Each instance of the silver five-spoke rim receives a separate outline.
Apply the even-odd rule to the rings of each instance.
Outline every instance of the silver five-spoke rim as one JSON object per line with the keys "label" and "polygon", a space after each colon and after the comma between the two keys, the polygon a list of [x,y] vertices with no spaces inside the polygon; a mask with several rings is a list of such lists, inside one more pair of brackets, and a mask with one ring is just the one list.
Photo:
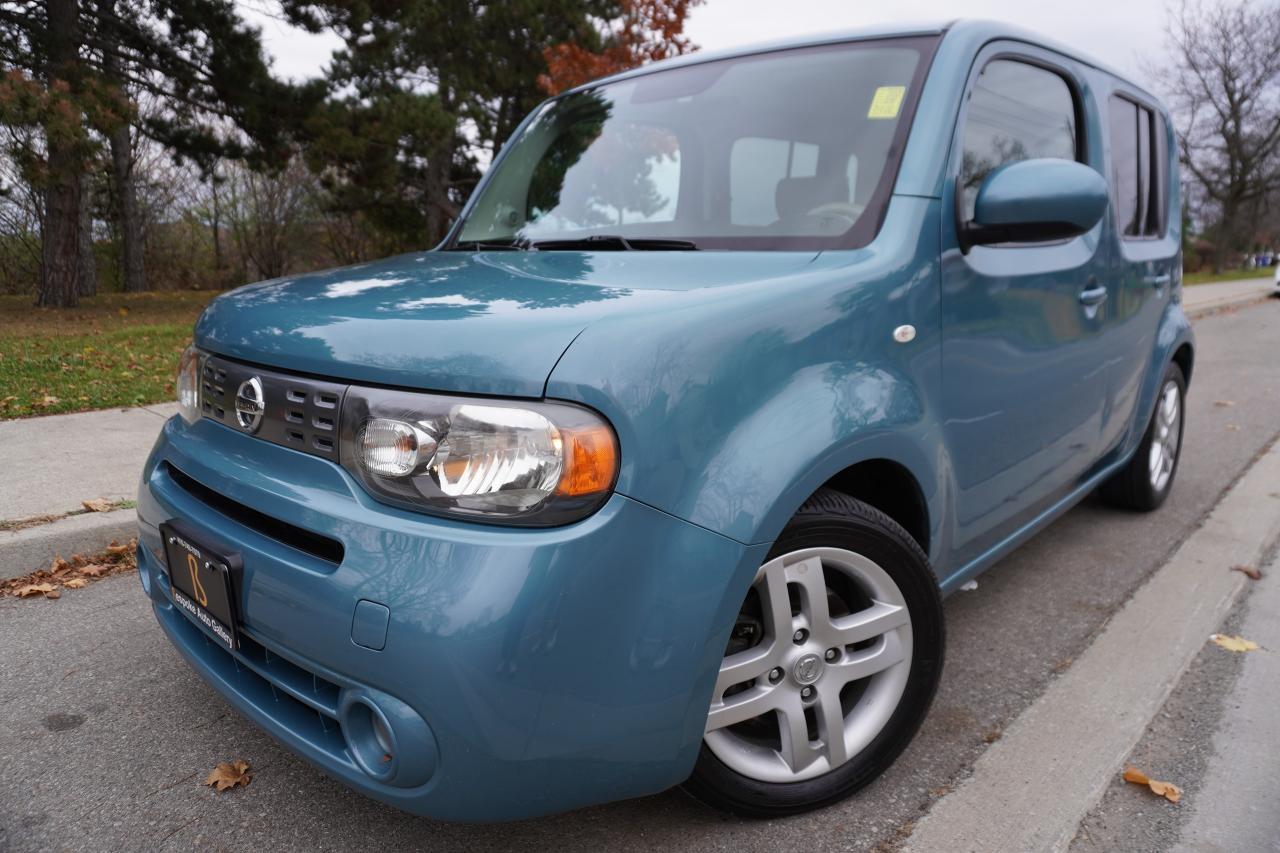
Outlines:
{"label": "silver five-spoke rim", "polygon": [[1173,381],[1167,381],[1163,389],[1157,406],[1149,458],[1149,474],[1151,484],[1156,492],[1163,491],[1172,476],[1178,453],[1181,426],[1180,409],[1180,394],[1177,384]]}
{"label": "silver five-spoke rim", "polygon": [[[912,651],[912,626],[903,595],[888,574],[876,563],[854,552],[832,548],[811,548],[790,553],[764,563],[752,584],[759,597],[762,633],[758,643],[724,657],[712,697],[704,742],[721,761],[744,776],[767,782],[794,782],[822,775],[846,763],[864,749],[888,723],[907,685]],[[837,587],[856,591],[857,610],[838,594]]]}

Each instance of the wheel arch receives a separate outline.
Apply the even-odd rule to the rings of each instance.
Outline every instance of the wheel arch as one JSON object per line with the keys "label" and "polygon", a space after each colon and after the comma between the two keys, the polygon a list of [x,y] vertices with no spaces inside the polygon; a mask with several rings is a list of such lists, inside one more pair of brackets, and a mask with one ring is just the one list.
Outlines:
{"label": "wheel arch", "polygon": [[1162,378],[1169,364],[1176,363],[1183,372],[1184,380],[1189,388],[1194,363],[1195,337],[1189,321],[1179,303],[1171,301],[1163,313],[1155,338],[1154,352],[1140,391],[1139,402],[1135,408],[1128,438],[1124,448],[1124,457],[1128,458],[1138,447],[1155,407]]}
{"label": "wheel arch", "polygon": [[754,542],[774,541],[800,508],[822,488],[832,489],[880,510],[904,528],[928,556],[935,570],[946,536],[942,496],[944,492],[944,469],[940,463],[941,451],[916,435],[914,430],[904,428],[855,437],[846,445],[831,449],[791,482],[777,497],[770,510],[763,516]]}
{"label": "wheel arch", "polygon": [[1185,383],[1189,388],[1194,364],[1194,345],[1189,341],[1184,341],[1178,347],[1172,355],[1172,361],[1178,365],[1182,371]]}
{"label": "wheel arch", "polygon": [[930,553],[932,534],[928,504],[919,482],[906,466],[888,458],[873,458],[852,464],[826,481],[822,487],[837,491],[880,510],[909,533],[925,553]]}

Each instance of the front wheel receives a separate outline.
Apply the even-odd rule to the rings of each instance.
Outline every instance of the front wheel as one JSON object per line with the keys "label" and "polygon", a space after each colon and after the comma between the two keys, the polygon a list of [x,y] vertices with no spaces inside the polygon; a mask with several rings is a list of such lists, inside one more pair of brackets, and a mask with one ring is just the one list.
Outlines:
{"label": "front wheel", "polygon": [[773,817],[810,810],[844,799],[879,776],[905,748],[922,722],[941,675],[944,641],[942,608],[936,580],[919,545],[898,525],[876,509],[832,490],[821,490],[798,511],[759,570],[742,607],[717,678],[700,756],[686,788],[704,802],[746,816]]}

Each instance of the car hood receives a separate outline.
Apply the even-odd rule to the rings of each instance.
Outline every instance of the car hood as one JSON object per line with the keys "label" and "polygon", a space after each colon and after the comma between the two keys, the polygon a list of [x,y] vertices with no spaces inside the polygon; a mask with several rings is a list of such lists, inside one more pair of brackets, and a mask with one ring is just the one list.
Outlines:
{"label": "car hood", "polygon": [[243,287],[214,299],[196,324],[196,343],[203,349],[252,363],[333,378],[429,390],[539,397],[556,363],[581,330],[605,313],[659,303],[675,305],[691,292],[787,276],[811,266],[815,253],[635,252],[444,252],[430,251],[327,271],[277,279]]}

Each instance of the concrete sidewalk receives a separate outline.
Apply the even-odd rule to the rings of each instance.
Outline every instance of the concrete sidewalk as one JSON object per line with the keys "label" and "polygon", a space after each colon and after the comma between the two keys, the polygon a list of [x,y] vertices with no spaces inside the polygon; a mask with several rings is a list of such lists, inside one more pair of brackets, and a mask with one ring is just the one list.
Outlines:
{"label": "concrete sidewalk", "polygon": [[1226,849],[1261,851],[1280,851],[1280,811],[1276,807],[1280,778],[1280,763],[1276,759],[1275,745],[1280,742],[1280,715],[1275,714],[1280,700],[1280,623],[1280,559],[1264,569],[1263,580],[1255,585],[1239,633],[1260,645],[1258,652],[1246,655],[1241,674],[1225,701],[1226,712],[1212,738],[1212,753],[1198,792],[1189,805],[1190,813],[1181,832],[1175,853],[1206,853]]}
{"label": "concrete sidewalk", "polygon": [[[136,534],[134,509],[84,513],[83,501],[102,498],[114,503],[135,499],[139,474],[164,420],[176,412],[176,403],[143,407],[91,412],[0,422],[0,523],[5,529],[0,529],[0,579],[17,576],[48,564],[58,554],[65,556],[99,550],[113,539],[124,540]],[[56,520],[24,526],[13,523],[52,515]]]}
{"label": "concrete sidewalk", "polygon": [[1271,276],[1263,278],[1221,282],[1184,286],[1182,299],[1185,312],[1193,318],[1222,310],[1250,304],[1261,300],[1276,292],[1275,283]]}
{"label": "concrete sidewalk", "polygon": [[[1114,783],[1124,763],[1189,666],[1250,582],[1231,565],[1258,565],[1280,536],[1280,498],[1274,488],[1280,480],[1280,444],[1275,444],[1230,489],[1205,522],[1133,596],[1089,646],[975,763],[970,776],[937,801],[925,818],[917,823],[905,849],[911,853],[1011,850],[1066,851],[1088,813]],[[1194,850],[1261,850],[1266,848],[1227,840],[1263,837],[1275,831],[1272,788],[1265,787],[1276,778],[1271,737],[1280,729],[1272,718],[1277,688],[1275,663],[1264,660],[1245,664],[1255,668],[1242,690],[1236,728],[1249,731],[1249,737],[1237,740],[1235,728],[1224,728],[1216,740],[1220,753],[1185,839],[1193,845],[1212,838],[1221,846]],[[1263,612],[1246,628],[1271,643],[1278,629],[1274,612]],[[1260,814],[1247,802],[1224,811],[1233,789],[1251,791],[1265,806]]]}

